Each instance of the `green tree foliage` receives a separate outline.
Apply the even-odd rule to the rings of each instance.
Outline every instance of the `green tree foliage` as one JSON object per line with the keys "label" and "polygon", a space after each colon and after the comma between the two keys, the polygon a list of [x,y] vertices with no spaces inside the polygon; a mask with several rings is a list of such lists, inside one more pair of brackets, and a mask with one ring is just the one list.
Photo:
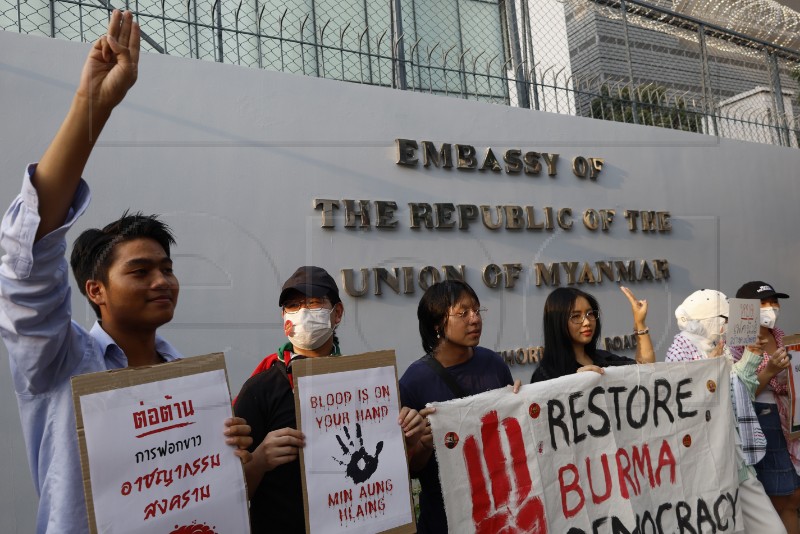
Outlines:
{"label": "green tree foliage", "polygon": [[[634,90],[635,103],[632,97],[630,87],[626,86],[619,89],[610,89],[608,85],[602,85],[601,90],[601,95],[593,99],[591,105],[592,117],[606,120],[662,127],[693,132],[702,132],[702,114],[687,110],[686,103],[683,98],[675,96],[669,96],[665,87],[654,85],[637,86]],[[636,121],[634,121],[634,106],[636,110]]]}

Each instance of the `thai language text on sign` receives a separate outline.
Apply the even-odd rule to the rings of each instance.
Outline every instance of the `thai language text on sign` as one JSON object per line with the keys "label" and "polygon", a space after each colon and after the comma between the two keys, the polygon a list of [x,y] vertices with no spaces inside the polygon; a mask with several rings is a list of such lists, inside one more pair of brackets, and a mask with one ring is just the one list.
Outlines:
{"label": "thai language text on sign", "polygon": [[243,474],[240,461],[224,441],[224,420],[231,416],[231,407],[222,354],[217,354],[140,369],[127,369],[81,376],[72,379],[81,443],[84,476],[90,478],[86,488],[92,533],[166,533],[201,532],[208,534],[239,533],[250,532]]}

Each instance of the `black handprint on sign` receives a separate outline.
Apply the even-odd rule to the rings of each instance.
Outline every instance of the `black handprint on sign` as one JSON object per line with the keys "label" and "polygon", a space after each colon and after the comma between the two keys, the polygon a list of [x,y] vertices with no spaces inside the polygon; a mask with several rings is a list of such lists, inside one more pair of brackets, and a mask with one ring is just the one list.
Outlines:
{"label": "black handprint on sign", "polygon": [[332,457],[339,464],[346,467],[346,476],[352,479],[356,483],[361,483],[366,481],[376,472],[378,465],[378,457],[383,447],[383,441],[377,443],[374,456],[367,453],[364,447],[360,424],[356,422],[356,439],[358,443],[358,450],[356,450],[356,445],[352,439],[346,425],[342,428],[349,446],[349,448],[338,434],[336,438],[342,450],[344,456],[343,459]]}

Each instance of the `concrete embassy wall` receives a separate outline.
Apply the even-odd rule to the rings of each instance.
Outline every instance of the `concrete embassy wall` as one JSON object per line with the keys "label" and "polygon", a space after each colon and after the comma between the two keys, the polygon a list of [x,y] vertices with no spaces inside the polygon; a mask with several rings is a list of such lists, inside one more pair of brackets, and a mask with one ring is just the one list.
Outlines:
{"label": "concrete embassy wall", "polygon": [[[285,340],[277,301],[280,284],[301,264],[320,264],[342,284],[342,270],[353,269],[356,289],[363,283],[360,268],[368,269],[368,289],[362,297],[343,296],[346,313],[339,334],[345,354],[393,347],[397,351],[400,373],[421,354],[415,310],[423,291],[418,282],[447,265],[460,266],[488,310],[481,344],[500,351],[540,346],[542,302],[552,287],[536,278],[555,263],[565,286],[572,268],[575,284],[599,297],[605,335],[621,336],[632,331],[630,308],[617,286],[595,263],[605,261],[617,277],[616,261],[635,261],[637,280],[623,282],[651,304],[648,321],[660,360],[676,331],[672,311],[692,290],[715,287],[732,296],[742,282],[762,278],[795,297],[785,302],[779,324],[789,332],[798,331],[797,247],[798,151],[667,130],[606,122],[170,57],[145,55],[141,61],[139,82],[112,117],[84,173],[93,190],[93,205],[72,233],[110,221],[128,208],[162,214],[177,232],[176,269],[182,285],[177,317],[160,332],[187,355],[225,351],[232,389],[237,390],[259,360]],[[67,111],[88,46],[0,32],[0,115],[2,119],[0,161],[7,177],[0,183],[0,196],[6,204],[15,196],[26,164],[39,158]],[[35,502],[4,347],[0,369],[0,532],[33,532]],[[502,170],[461,170],[422,165],[422,152],[408,153],[421,161],[415,166],[397,165],[396,138],[412,140],[473,146],[479,168],[490,148]],[[552,177],[542,156],[540,174],[506,173],[503,154],[510,150],[560,155]],[[669,212],[668,231],[630,229],[624,211]],[[370,226],[347,228],[345,199],[369,201]],[[582,218],[586,210],[614,210],[616,215],[606,231],[588,229]],[[578,157],[604,160],[596,180],[577,177],[571,168]],[[90,308],[74,290],[74,319],[88,327],[94,321]],[[495,231],[470,214],[490,205],[491,225],[503,205],[504,225]],[[384,282],[377,296],[375,275],[397,269],[399,294]],[[337,201],[328,229],[313,199]],[[442,215],[439,227],[425,228],[424,203]],[[387,228],[378,228],[378,201],[397,203],[392,217],[380,204]],[[513,363],[512,374],[527,383],[533,365]],[[552,208],[553,228],[532,229],[548,217],[546,207]],[[643,259],[653,277],[640,280]],[[461,215],[470,222],[468,230],[457,228]],[[518,275],[508,289],[506,271]],[[411,213],[418,214],[418,228],[412,228]],[[527,169],[537,160],[530,154]]]}

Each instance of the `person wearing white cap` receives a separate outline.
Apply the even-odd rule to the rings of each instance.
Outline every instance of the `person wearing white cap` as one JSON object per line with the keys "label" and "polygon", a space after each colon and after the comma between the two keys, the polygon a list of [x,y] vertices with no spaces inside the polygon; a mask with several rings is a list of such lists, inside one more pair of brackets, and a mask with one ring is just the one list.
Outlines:
{"label": "person wearing white cap", "polygon": [[[737,434],[736,449],[740,459],[738,472],[740,485],[739,496],[744,522],[744,531],[750,533],[786,533],[786,528],[758,479],[754,467],[766,454],[766,439],[758,423],[752,404],[758,384],[756,370],[761,360],[763,340],[745,349],[741,358],[733,367],[731,374],[731,398]],[[729,312],[729,304],[726,296],[717,290],[703,289],[693,293],[676,308],[675,314],[680,331],[667,351],[665,362],[683,362],[723,356],[732,361],[732,356],[724,342]]]}
{"label": "person wearing white cap", "polygon": [[693,293],[678,306],[675,311],[678,326],[681,332],[675,336],[673,343],[667,351],[666,361],[688,361],[720,356],[725,349],[724,338],[729,310],[727,298],[723,293],[714,290],[704,289]]}
{"label": "person wearing white cap", "polygon": [[560,287],[553,290],[547,297],[544,304],[543,323],[544,345],[540,362],[531,377],[531,384],[553,379],[570,374],[589,371],[604,374],[604,368],[626,365],[655,363],[656,358],[646,321],[648,306],[647,300],[638,300],[630,289],[620,286],[621,290],[631,305],[633,324],[633,333],[637,338],[635,359],[615,354],[597,348],[597,342],[601,338],[602,322],[598,301],[590,294],[573,287]]}

